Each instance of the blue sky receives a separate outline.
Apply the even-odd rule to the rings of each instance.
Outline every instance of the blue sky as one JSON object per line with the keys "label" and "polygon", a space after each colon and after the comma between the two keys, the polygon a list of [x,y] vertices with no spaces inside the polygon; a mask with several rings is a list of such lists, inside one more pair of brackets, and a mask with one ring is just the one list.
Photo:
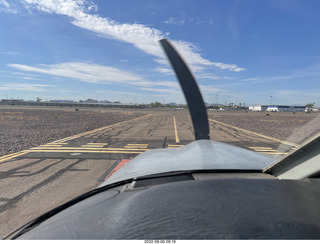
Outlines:
{"label": "blue sky", "polygon": [[89,98],[101,100],[120,101],[124,103],[148,103],[156,101],[163,103],[185,103],[180,87],[158,42],[161,38],[169,38],[188,63],[198,82],[205,101],[209,103],[219,103],[269,104],[271,95],[273,104],[298,105],[314,102],[320,107],[320,1],[316,0],[264,0],[219,1],[209,0],[122,0],[116,1],[98,0],[92,1],[70,0],[0,0],[0,99],[9,98],[21,98],[25,100],[35,100],[38,96],[44,100],[64,99],[83,100]]}

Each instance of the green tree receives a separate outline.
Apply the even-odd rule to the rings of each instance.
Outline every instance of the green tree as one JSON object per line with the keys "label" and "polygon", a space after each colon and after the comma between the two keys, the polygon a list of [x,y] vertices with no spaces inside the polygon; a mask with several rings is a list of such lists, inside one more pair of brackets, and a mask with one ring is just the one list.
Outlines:
{"label": "green tree", "polygon": [[161,103],[156,101],[157,102],[151,103],[150,102],[150,106],[153,107],[160,107],[163,105]]}
{"label": "green tree", "polygon": [[305,105],[307,108],[313,108],[315,104],[316,103],[309,103]]}

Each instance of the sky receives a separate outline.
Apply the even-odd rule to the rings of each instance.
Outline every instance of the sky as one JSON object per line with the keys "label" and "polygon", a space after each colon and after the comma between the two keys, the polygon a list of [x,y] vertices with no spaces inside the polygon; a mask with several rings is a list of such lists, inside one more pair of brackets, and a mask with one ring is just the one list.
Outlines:
{"label": "sky", "polygon": [[313,103],[320,107],[320,1],[316,0],[165,0],[85,0],[0,0],[0,99],[15,99],[34,100],[38,97],[45,101],[50,100],[85,100],[89,98],[99,100],[119,101],[123,103],[148,103],[157,101],[163,103],[186,103],[180,86],[158,41],[164,38],[169,39],[186,61],[198,82],[204,100],[208,103],[257,105],[261,104],[298,105]]}

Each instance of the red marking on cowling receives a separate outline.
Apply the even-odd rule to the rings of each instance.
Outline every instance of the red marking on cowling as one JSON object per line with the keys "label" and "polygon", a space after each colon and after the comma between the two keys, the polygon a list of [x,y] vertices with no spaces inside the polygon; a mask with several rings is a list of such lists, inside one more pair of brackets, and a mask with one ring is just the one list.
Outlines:
{"label": "red marking on cowling", "polygon": [[112,171],[105,179],[106,180],[117,171],[127,163],[131,160],[129,159],[123,159],[123,160],[119,162],[119,163]]}

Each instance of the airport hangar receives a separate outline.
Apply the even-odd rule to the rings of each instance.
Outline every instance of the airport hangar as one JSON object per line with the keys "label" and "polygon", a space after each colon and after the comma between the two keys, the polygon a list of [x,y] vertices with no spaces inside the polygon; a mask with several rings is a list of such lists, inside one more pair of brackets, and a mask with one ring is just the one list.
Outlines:
{"label": "airport hangar", "polygon": [[249,111],[259,111],[276,112],[304,112],[306,108],[306,106],[297,106],[279,105],[256,105],[252,106],[249,106]]}

